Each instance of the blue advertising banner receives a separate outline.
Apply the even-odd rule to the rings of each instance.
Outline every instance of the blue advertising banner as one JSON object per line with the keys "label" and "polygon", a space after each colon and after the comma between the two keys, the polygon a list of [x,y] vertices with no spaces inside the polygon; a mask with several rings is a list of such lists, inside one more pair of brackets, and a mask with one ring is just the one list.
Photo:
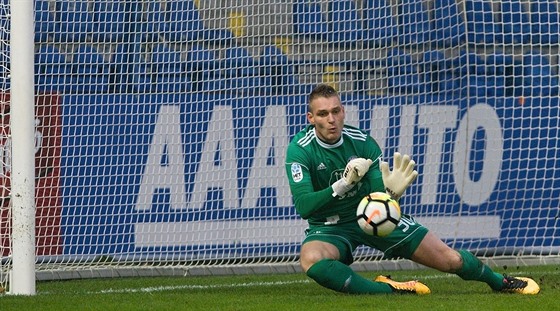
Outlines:
{"label": "blue advertising banner", "polygon": [[[63,254],[68,255],[132,254],[151,257],[204,258],[236,248],[249,256],[296,252],[306,226],[293,209],[284,169],[285,149],[292,136],[306,124],[306,96],[238,98],[216,95],[189,94],[185,95],[87,95],[63,97],[63,124],[61,165]],[[560,186],[560,146],[558,137],[559,103],[557,98],[491,100],[487,99],[471,100],[434,97],[351,97],[343,97],[349,123],[362,127],[378,141],[388,158],[396,151],[411,154],[418,164],[419,177],[402,202],[403,208],[454,246],[472,248],[530,249],[542,252],[560,248],[558,225]]]}

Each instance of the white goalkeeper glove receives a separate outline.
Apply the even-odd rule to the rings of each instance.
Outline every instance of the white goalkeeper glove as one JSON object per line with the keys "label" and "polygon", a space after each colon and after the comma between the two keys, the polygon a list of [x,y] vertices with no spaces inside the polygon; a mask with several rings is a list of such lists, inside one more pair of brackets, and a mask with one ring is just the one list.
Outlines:
{"label": "white goalkeeper glove", "polygon": [[369,159],[360,158],[356,158],[348,162],[344,171],[342,178],[337,181],[332,185],[333,191],[333,196],[342,196],[352,188],[356,184],[357,184],[368,171],[370,166],[372,165],[373,161]]}
{"label": "white goalkeeper glove", "polygon": [[406,155],[403,156],[397,152],[394,155],[393,171],[389,171],[389,162],[381,162],[380,166],[382,177],[386,192],[394,199],[397,200],[401,197],[408,187],[414,182],[418,175],[418,171],[414,170],[415,165],[415,161],[410,159],[410,156]]}

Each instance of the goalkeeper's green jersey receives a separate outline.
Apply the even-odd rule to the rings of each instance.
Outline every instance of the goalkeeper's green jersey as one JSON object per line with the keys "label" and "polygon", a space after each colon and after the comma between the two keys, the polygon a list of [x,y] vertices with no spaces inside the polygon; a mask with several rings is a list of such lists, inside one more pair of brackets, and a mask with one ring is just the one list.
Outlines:
{"label": "goalkeeper's green jersey", "polygon": [[[343,127],[341,139],[337,143],[329,144],[320,140],[317,136],[313,125],[309,125],[304,129],[296,134],[288,146],[286,160],[286,171],[295,206],[297,213],[311,225],[346,223],[356,219],[356,208],[363,197],[372,192],[380,191],[384,193],[384,187],[379,166],[382,153],[378,144],[373,138],[360,129],[347,125]],[[373,163],[368,172],[354,187],[343,196],[333,197],[333,190],[331,186],[334,182],[341,178],[348,162],[355,158],[362,158],[371,159]]]}

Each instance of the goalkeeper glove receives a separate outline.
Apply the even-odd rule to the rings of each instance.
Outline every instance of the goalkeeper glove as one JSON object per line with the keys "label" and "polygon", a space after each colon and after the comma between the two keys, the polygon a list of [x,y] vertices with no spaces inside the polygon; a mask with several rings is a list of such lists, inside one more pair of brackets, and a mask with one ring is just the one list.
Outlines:
{"label": "goalkeeper glove", "polygon": [[389,171],[389,163],[381,161],[380,166],[382,177],[386,192],[395,200],[399,200],[408,187],[414,182],[418,175],[418,171],[414,170],[415,165],[415,161],[410,159],[410,156],[406,155],[403,156],[397,152],[394,155],[393,171]]}
{"label": "goalkeeper glove", "polygon": [[333,191],[333,196],[342,196],[352,188],[356,184],[357,184],[368,171],[370,166],[372,165],[373,161],[369,159],[360,158],[356,158],[348,162],[344,171],[342,178],[337,181],[332,185]]}

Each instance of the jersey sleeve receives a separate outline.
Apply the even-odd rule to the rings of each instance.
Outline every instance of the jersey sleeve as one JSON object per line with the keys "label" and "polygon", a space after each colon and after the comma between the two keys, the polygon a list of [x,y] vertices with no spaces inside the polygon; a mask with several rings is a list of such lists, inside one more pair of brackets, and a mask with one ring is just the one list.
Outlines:
{"label": "jersey sleeve", "polygon": [[296,211],[303,219],[307,219],[312,216],[315,212],[319,210],[333,200],[333,190],[331,186],[315,192],[309,168],[311,164],[309,157],[305,155],[304,151],[296,145],[291,144],[288,148],[285,167]]}

